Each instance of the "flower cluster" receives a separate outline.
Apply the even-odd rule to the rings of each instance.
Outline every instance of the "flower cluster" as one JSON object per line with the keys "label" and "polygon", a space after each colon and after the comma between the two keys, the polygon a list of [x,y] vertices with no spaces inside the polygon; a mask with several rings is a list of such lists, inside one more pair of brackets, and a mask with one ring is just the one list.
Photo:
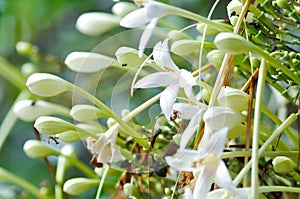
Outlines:
{"label": "flower cluster", "polygon": [[[109,78],[114,78],[114,68],[132,76],[132,71],[137,71],[132,83],[132,88],[126,88],[135,97],[141,97],[139,92],[145,92],[144,100],[133,110],[123,110],[121,116],[101,100],[82,88],[60,77],[45,73],[33,73],[27,80],[26,85],[31,92],[40,97],[51,97],[67,92],[72,92],[76,97],[80,96],[90,102],[73,104],[70,109],[60,105],[40,99],[19,101],[14,107],[14,111],[19,118],[26,121],[35,121],[34,128],[40,133],[56,137],[64,142],[84,141],[92,156],[92,164],[97,167],[94,176],[87,172],[91,178],[75,178],[66,181],[62,190],[70,194],[77,195],[98,184],[98,198],[105,183],[106,176],[113,175],[118,176],[117,187],[126,196],[132,198],[142,198],[146,195],[160,195],[163,191],[168,196],[184,196],[184,198],[258,198],[263,189],[258,189],[258,166],[266,163],[273,155],[260,158],[263,152],[270,149],[270,142],[274,146],[273,140],[283,131],[287,132],[287,137],[293,146],[280,141],[278,146],[280,150],[291,150],[295,145],[295,133],[286,128],[294,121],[297,114],[282,123],[263,103],[262,97],[265,83],[269,84],[273,92],[280,92],[288,99],[294,98],[285,90],[284,85],[293,91],[300,85],[299,64],[296,60],[300,57],[298,52],[291,52],[279,61],[276,57],[292,47],[282,45],[278,40],[284,41],[284,33],[291,29],[283,30],[269,21],[259,8],[237,0],[232,0],[227,6],[228,20],[210,20],[195,13],[153,0],[135,1],[136,5],[126,2],[119,2],[114,5],[112,14],[92,12],[81,15],[75,26],[82,33],[95,36],[120,25],[127,28],[133,28],[148,24],[139,39],[138,50],[127,46],[122,46],[111,56],[94,52],[71,52],[64,61],[71,71],[88,76],[97,73],[109,73]],[[148,55],[146,48],[152,36],[157,36],[154,30],[162,18],[169,15],[174,15],[195,21],[195,25],[187,28],[195,28],[204,38],[206,33],[215,37],[209,37],[204,40],[187,35],[185,28],[175,33],[173,29],[153,46],[152,52]],[[48,148],[40,143],[27,142],[24,147],[25,153],[34,158],[54,155],[66,158],[70,163],[74,158]],[[273,5],[262,2],[261,7],[267,11],[274,7],[289,15],[281,16],[286,23],[294,21],[299,23],[299,17],[290,9],[293,5],[277,1]],[[278,173],[293,172],[295,167],[295,156],[289,158],[280,156],[273,160],[273,172]],[[148,108],[153,108],[158,101],[160,110],[154,113],[146,125],[139,123],[137,116]],[[273,133],[262,122],[261,111],[279,126]],[[205,65],[199,61],[199,51],[206,51]],[[159,186],[153,186],[158,177],[165,177]],[[248,180],[248,171],[252,165],[251,186]],[[289,37],[300,38],[291,31]],[[242,189],[240,182],[245,175],[245,180]],[[244,163],[236,157],[244,157]],[[182,187],[176,187],[180,179]],[[270,46],[275,41],[276,49]],[[288,170],[282,167],[288,163]],[[143,66],[151,68],[143,70]],[[272,192],[271,188],[264,192]],[[277,181],[273,179],[272,186]],[[257,81],[256,92],[254,86]],[[250,153],[252,157],[249,162]]]}

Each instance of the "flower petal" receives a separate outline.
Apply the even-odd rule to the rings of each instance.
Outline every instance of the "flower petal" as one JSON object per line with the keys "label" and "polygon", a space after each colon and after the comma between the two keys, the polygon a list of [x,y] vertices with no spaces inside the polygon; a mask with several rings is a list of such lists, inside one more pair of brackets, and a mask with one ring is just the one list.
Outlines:
{"label": "flower petal", "polygon": [[[176,79],[178,79],[178,75],[177,77],[176,74],[168,72],[155,72],[157,73],[153,73],[143,78],[136,82],[136,83],[134,86],[134,88],[150,88],[166,86],[172,84],[176,83]],[[176,94],[177,96],[177,93]]]}
{"label": "flower petal", "polygon": [[193,77],[192,73],[184,69],[180,69],[180,78],[179,83],[180,87],[190,87],[194,85],[196,85],[196,79],[197,78]]}
{"label": "flower petal", "polygon": [[163,69],[169,71],[170,69],[172,70],[179,71],[179,69],[176,65],[171,58],[168,48],[168,40],[170,39],[166,39],[162,42],[159,42],[154,46],[153,55],[154,60],[158,66],[159,66]]}
{"label": "flower petal", "polygon": [[174,110],[178,111],[178,114],[181,119],[189,119],[193,118],[193,117],[199,110],[199,106],[194,105],[186,103],[175,103],[173,107]]}
{"label": "flower petal", "polygon": [[201,171],[198,177],[194,188],[193,197],[195,199],[202,199],[206,198],[207,195],[211,187],[212,182],[214,178],[216,167],[213,165],[209,165],[211,166],[205,166]]}
{"label": "flower petal", "polygon": [[239,194],[241,194],[240,193],[236,191],[236,188],[234,184],[227,168],[225,164],[222,160],[220,160],[218,166],[216,170],[215,179],[216,183],[221,187],[232,193]]}
{"label": "flower petal", "polygon": [[179,149],[173,156],[169,156],[165,157],[165,159],[168,165],[169,165],[177,170],[182,171],[189,171],[187,172],[195,171],[196,168],[192,166],[194,162],[199,160],[200,159],[200,155],[198,151],[192,150],[181,150]]}
{"label": "flower petal", "polygon": [[132,12],[127,15],[120,21],[120,25],[127,28],[132,28],[141,26],[145,24],[146,24],[152,20],[153,19],[147,16],[147,12],[146,8],[141,8]]}
{"label": "flower petal", "polygon": [[140,59],[143,55],[143,53],[149,40],[158,21],[158,17],[157,19],[156,17],[152,19],[145,29],[141,37],[139,44],[139,57]]}
{"label": "flower petal", "polygon": [[179,87],[178,85],[170,85],[161,93],[160,102],[160,106],[163,113],[168,120],[170,119],[172,111],[173,111],[173,106],[176,99],[178,93]]}

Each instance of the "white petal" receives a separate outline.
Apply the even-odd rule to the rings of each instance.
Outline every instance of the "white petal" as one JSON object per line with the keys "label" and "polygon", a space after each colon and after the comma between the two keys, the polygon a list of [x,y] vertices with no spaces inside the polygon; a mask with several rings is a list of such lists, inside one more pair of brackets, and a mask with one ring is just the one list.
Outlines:
{"label": "white petal", "polygon": [[67,57],[65,61],[65,64],[72,70],[78,72],[89,73],[96,72],[107,67],[115,61],[116,60],[112,58],[107,56],[95,53],[85,52],[71,52]]}
{"label": "white petal", "polygon": [[194,135],[198,128],[203,115],[204,111],[198,111],[191,120],[183,133],[181,137],[180,144],[180,149],[184,149],[187,145],[190,140]]}
{"label": "white petal", "polygon": [[168,120],[170,119],[173,109],[173,104],[174,104],[178,93],[179,87],[178,85],[170,85],[161,93],[160,102],[160,106],[163,113]]}
{"label": "white petal", "polygon": [[199,176],[198,175],[193,194],[193,198],[198,199],[205,199],[211,187],[212,182],[214,178],[216,168],[213,166],[207,166],[202,169]]}
{"label": "white petal", "polygon": [[235,189],[236,189],[231,177],[227,168],[225,164],[222,160],[220,160],[218,166],[216,170],[215,179],[216,183],[221,187],[232,193],[240,194],[235,191]]}
{"label": "white petal", "polygon": [[219,106],[215,106],[210,108],[204,113],[203,120],[205,121],[206,127],[208,127],[212,129],[220,129],[224,127],[228,127],[231,128],[236,125],[242,122],[244,119],[241,114],[237,112],[232,109],[224,107]]}
{"label": "white petal", "polygon": [[141,58],[148,42],[149,41],[154,29],[156,26],[158,19],[159,18],[153,18],[149,24],[148,24],[143,33],[140,40],[139,45],[139,57]]}
{"label": "white petal", "polygon": [[155,72],[157,73],[153,73],[143,78],[136,82],[136,83],[134,86],[134,88],[150,88],[166,86],[172,84],[176,83],[176,79],[178,79],[178,75],[177,77],[174,73],[166,72]]}
{"label": "white petal", "polygon": [[230,199],[251,199],[251,197],[250,188],[236,188],[235,191],[239,194],[232,194],[228,193],[225,189],[217,189],[212,191],[208,193],[207,199],[221,199],[219,198],[225,199],[223,198]]}
{"label": "white petal", "polygon": [[120,25],[124,27],[131,28],[138,27],[143,25],[151,21],[153,19],[149,17],[148,18],[146,11],[147,13],[146,8],[141,8],[132,12],[127,15],[120,21]]}
{"label": "white petal", "polygon": [[169,68],[173,70],[178,71],[179,69],[176,65],[171,58],[170,53],[169,55],[168,44],[168,39],[166,39],[162,42],[158,42],[155,46],[153,52],[153,56],[154,60],[158,66],[165,70],[169,70],[167,69]]}
{"label": "white petal", "polygon": [[199,146],[199,151],[202,155],[206,155],[211,154],[217,157],[219,157],[222,152],[223,152],[225,143],[227,138],[227,134],[229,129],[226,127],[225,127],[216,132],[207,132],[205,129],[205,133],[204,131],[205,136],[203,136],[201,144]]}
{"label": "white petal", "polygon": [[179,149],[176,154],[172,155],[174,156],[169,156],[165,157],[165,159],[168,165],[169,165],[177,170],[182,171],[195,171],[195,169],[197,168],[193,167],[193,163],[201,158],[199,152],[195,150],[181,150]]}
{"label": "white petal", "polygon": [[90,13],[85,13],[80,16],[77,20],[76,24],[76,28],[82,33],[88,35],[94,36],[99,35],[119,25],[119,18],[114,15],[108,13],[98,12],[88,12]]}
{"label": "white petal", "polygon": [[180,79],[179,83],[180,87],[190,87],[194,85],[196,85],[196,78],[192,76],[194,75],[190,74],[192,73],[184,69],[180,69]]}
{"label": "white petal", "polygon": [[187,185],[184,190],[185,190],[184,197],[184,199],[193,199],[193,196],[192,191]]}
{"label": "white petal", "polygon": [[175,103],[173,107],[174,110],[178,111],[178,114],[180,118],[185,119],[190,119],[199,111],[199,107],[198,106],[186,103]]}

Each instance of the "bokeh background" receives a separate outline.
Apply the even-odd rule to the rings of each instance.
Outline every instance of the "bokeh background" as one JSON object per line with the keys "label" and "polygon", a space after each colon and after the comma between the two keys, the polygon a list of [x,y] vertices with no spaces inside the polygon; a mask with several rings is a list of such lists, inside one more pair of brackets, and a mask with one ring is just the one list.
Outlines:
{"label": "bokeh background", "polygon": [[[40,72],[49,72],[72,79],[74,75],[62,64],[66,56],[73,51],[90,51],[100,42],[105,39],[126,29],[117,27],[99,36],[94,37],[83,35],[75,29],[75,24],[76,20],[81,13],[93,11],[110,12],[114,2],[110,0],[5,0],[0,0],[0,64],[5,67],[12,67],[21,72],[26,80],[26,66],[23,64],[30,63],[33,67],[33,71]],[[34,139],[32,124],[29,122],[17,121],[11,130],[9,135],[0,149],[0,166],[31,182],[36,185],[38,185],[45,181],[51,184],[49,172],[42,159],[30,159],[24,153],[22,148],[25,141],[29,139]],[[4,120],[20,92],[17,86],[12,83],[4,72],[0,70],[0,124]],[[206,17],[214,1],[200,0],[170,0],[165,2],[200,14]],[[30,59],[30,57],[21,55],[17,53],[15,46],[18,41],[26,41],[38,46],[41,57],[38,61]],[[222,18],[227,19],[226,6],[230,0],[221,1],[212,18],[218,19]],[[174,26],[180,29],[193,22],[174,17],[167,17],[166,22],[171,21]],[[76,146],[79,152],[80,159],[88,164],[90,157],[83,144],[79,142]],[[66,95],[51,99],[67,105],[71,105],[70,101],[71,97]],[[67,178],[82,175],[77,171],[71,169],[67,174]],[[0,182],[0,193],[12,185]],[[92,198],[95,190],[91,190],[87,195],[73,198]]]}

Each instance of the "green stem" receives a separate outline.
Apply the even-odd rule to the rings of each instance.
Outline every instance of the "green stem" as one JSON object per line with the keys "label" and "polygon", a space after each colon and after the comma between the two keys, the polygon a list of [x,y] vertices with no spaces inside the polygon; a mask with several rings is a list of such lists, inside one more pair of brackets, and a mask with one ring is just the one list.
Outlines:
{"label": "green stem", "polygon": [[259,71],[258,82],[256,94],[256,98],[254,116],[253,132],[252,145],[252,160],[251,181],[251,197],[254,198],[259,198],[258,188],[259,184],[258,175],[258,168],[259,156],[258,152],[259,148],[259,136],[260,128],[261,114],[261,110],[263,95],[265,83],[265,79],[267,70],[267,66],[264,59],[262,59]]}
{"label": "green stem", "polygon": [[97,192],[96,199],[100,199],[100,196],[103,185],[107,174],[109,169],[109,166],[108,165],[104,165],[104,172],[101,179]]}
{"label": "green stem", "polygon": [[4,57],[0,56],[0,69],[2,77],[9,81],[10,83],[20,90],[25,90],[26,88],[25,83],[25,79],[19,70],[8,62]]}
{"label": "green stem", "polygon": [[299,187],[295,187],[281,186],[261,186],[258,188],[260,193],[269,192],[287,192],[296,193],[300,193],[300,189]]}
{"label": "green stem", "polygon": [[142,146],[146,148],[150,147],[149,146],[149,143],[143,138],[143,134],[142,134],[139,132],[137,132],[125,122],[116,114],[108,107],[102,102],[98,99],[86,91],[70,83],[70,86],[71,84],[73,88],[73,92],[79,94],[87,99],[96,105],[104,111],[106,112],[119,123],[121,129],[128,135],[134,137],[135,140]]}
{"label": "green stem", "polygon": [[[292,158],[296,158],[298,157],[299,151],[266,151],[262,153],[261,152],[260,156],[265,157],[271,157],[273,158],[277,156],[286,156]],[[251,157],[252,154],[251,151],[237,151],[235,152],[223,152],[221,156],[222,159],[232,158],[239,157]]]}
{"label": "green stem", "polygon": [[8,171],[3,168],[0,167],[0,179],[4,181],[7,181],[16,185],[20,187],[25,190],[26,190],[35,196],[35,198],[41,198],[50,199],[50,197],[48,196],[43,196],[40,194],[40,190],[35,186],[29,182],[12,173]]}
{"label": "green stem", "polygon": [[73,163],[74,165],[75,166],[85,174],[89,177],[92,178],[97,178],[97,176],[88,166],[77,159],[76,158],[66,157],[69,161]]}
{"label": "green stem", "polygon": [[[275,138],[281,134],[282,132],[296,121],[300,113],[299,111],[297,114],[292,114],[277,128],[269,138],[269,139],[265,141],[265,142],[261,147],[258,152],[259,157],[260,156],[272,142]],[[239,184],[243,177],[248,171],[251,167],[252,158],[248,163],[248,164],[244,166],[244,167],[236,177],[234,180],[234,182],[237,186]]]}
{"label": "green stem", "polygon": [[[26,91],[22,91],[17,98],[14,103],[11,107],[11,108],[4,119],[1,124],[0,131],[0,151],[5,141],[12,129],[14,125],[17,121],[17,119],[18,119],[13,111],[14,107],[14,106],[17,102],[21,100],[26,99],[28,98],[30,94]],[[1,62],[0,65],[1,67]]]}

